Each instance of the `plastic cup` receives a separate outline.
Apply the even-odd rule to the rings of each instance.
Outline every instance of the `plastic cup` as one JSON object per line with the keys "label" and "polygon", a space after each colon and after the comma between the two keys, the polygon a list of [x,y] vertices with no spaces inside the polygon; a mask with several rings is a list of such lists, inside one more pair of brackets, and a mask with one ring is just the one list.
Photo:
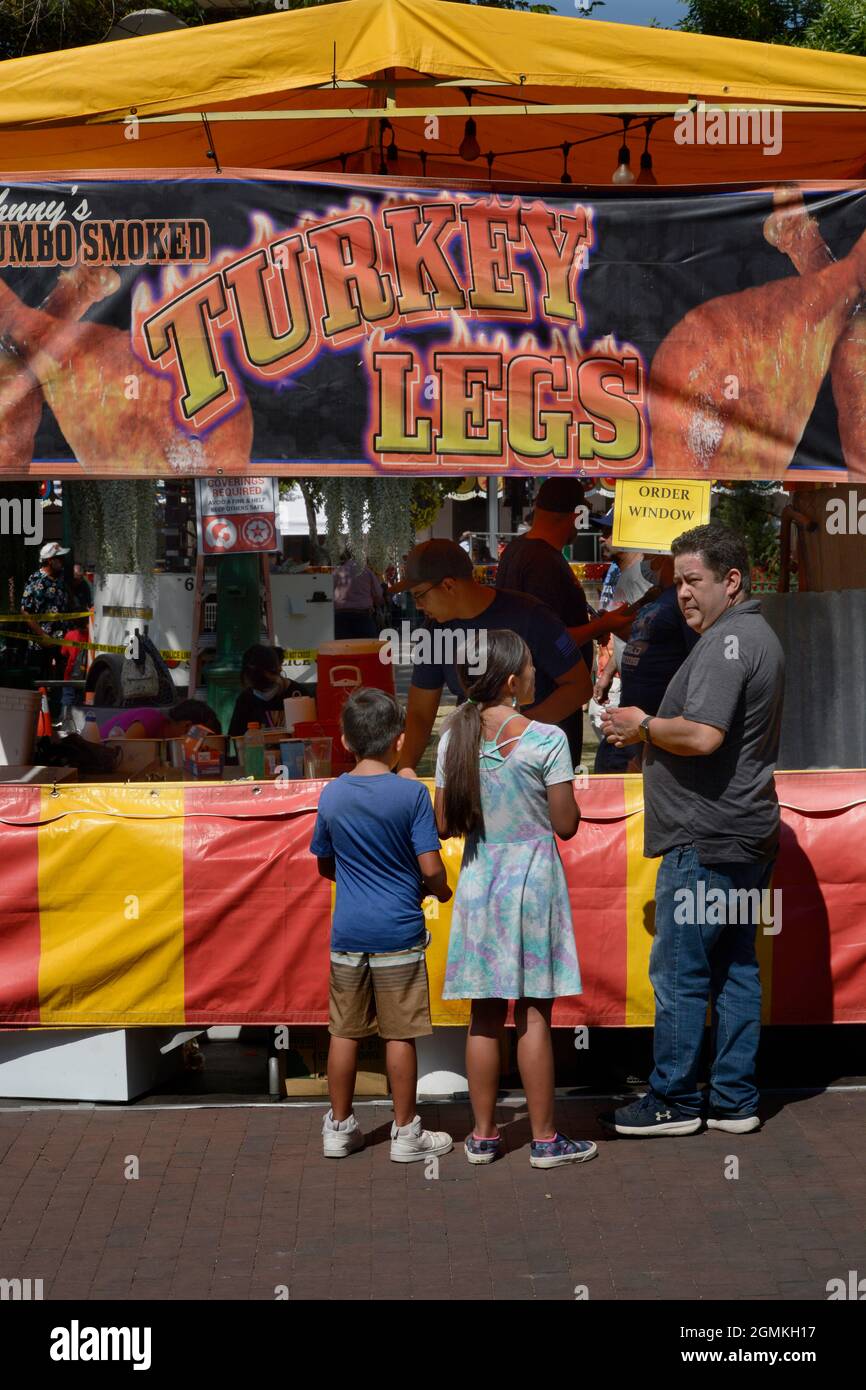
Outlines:
{"label": "plastic cup", "polygon": [[332,742],[331,737],[317,737],[304,739],[304,776],[308,779],[322,779],[331,777],[331,764]]}

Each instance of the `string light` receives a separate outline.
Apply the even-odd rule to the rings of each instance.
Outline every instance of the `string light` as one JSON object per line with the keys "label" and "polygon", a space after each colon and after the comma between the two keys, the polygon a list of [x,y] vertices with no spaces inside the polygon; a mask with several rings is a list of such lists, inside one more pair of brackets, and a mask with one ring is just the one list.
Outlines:
{"label": "string light", "polygon": [[458,151],[461,158],[469,163],[478,159],[481,153],[480,146],[477,139],[477,130],[475,120],[471,116],[466,119],[463,138]]}
{"label": "string light", "polygon": [[[640,183],[651,187],[657,184],[648,147],[653,126],[665,117],[655,116],[639,121],[633,116],[622,115],[616,118],[623,122],[622,143],[618,152],[618,165],[612,180],[616,184]],[[568,166],[571,149],[578,146],[613,139],[617,131],[605,131],[575,140],[518,149],[509,147],[499,151],[489,150],[483,155],[477,141],[477,130],[474,118],[469,116],[457,154],[467,163],[484,158],[491,180],[494,161],[505,156],[511,157],[559,151],[563,164],[560,182],[567,185],[575,183]],[[397,147],[395,133],[390,121],[385,118],[381,124],[378,143],[379,154],[378,175],[385,176],[393,172],[387,165],[397,161],[401,152]],[[631,167],[631,155],[627,142],[629,127],[645,128],[645,145],[640,161],[640,174],[636,179]],[[428,160],[432,158],[449,162],[455,158],[455,151],[430,151],[423,149],[403,150],[403,154],[417,155],[421,164],[422,176],[428,176]],[[362,156],[377,147],[371,143],[350,152],[333,156],[345,173],[348,159]],[[319,159],[306,164],[295,164],[298,169],[316,169],[322,165]],[[468,100],[474,94],[464,89]],[[386,145],[385,138],[390,132],[391,138]]]}
{"label": "string light", "polygon": [[629,184],[635,182],[635,176],[630,166],[630,151],[626,142],[630,123],[632,118],[628,116],[622,116],[623,126],[623,141],[618,154],[618,164],[612,177],[612,183],[619,185]]}
{"label": "string light", "polygon": [[655,122],[655,118],[649,118],[646,124],[646,133],[644,150],[641,155],[640,162],[640,171],[636,180],[637,185],[648,186],[657,186],[657,180],[653,171],[652,156],[649,151],[649,140]]}
{"label": "string light", "polygon": [[396,143],[396,136],[390,120],[386,119],[382,123],[382,139],[383,143],[386,134],[390,134],[390,141],[385,148],[386,157],[389,163],[396,163],[399,156],[399,152]]}

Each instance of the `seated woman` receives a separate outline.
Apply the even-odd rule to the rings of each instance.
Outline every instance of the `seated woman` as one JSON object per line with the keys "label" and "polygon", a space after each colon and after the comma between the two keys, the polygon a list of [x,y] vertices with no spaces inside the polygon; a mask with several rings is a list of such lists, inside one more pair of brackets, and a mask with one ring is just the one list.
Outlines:
{"label": "seated woman", "polygon": [[249,723],[259,723],[262,728],[279,727],[284,724],[283,700],[292,696],[309,694],[309,689],[303,688],[282,676],[283,649],[258,643],[247,649],[243,657],[241,676],[243,688],[237,698],[231,718],[228,733],[230,737],[238,738],[245,734]]}
{"label": "seated woman", "polygon": [[203,701],[188,699],[175,704],[167,713],[158,708],[141,706],[120,710],[100,725],[100,733],[103,741],[112,735],[135,739],[171,739],[185,736],[193,725],[200,725],[217,734],[221,733],[220,721],[214,711]]}

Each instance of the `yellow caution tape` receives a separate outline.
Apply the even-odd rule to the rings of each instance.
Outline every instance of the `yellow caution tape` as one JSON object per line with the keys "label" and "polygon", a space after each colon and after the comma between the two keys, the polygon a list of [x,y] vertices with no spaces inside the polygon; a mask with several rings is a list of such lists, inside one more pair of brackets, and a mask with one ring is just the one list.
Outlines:
{"label": "yellow caution tape", "polygon": [[[125,654],[128,645],[112,645],[103,643],[87,642],[60,637],[52,637],[45,634],[38,636],[31,631],[25,632],[3,632],[4,638],[30,641],[38,645],[56,645],[107,653]],[[315,664],[318,654],[316,649],[284,649],[284,661],[290,664]],[[192,654],[190,650],[178,649],[158,649],[162,659],[183,661],[189,660]],[[67,619],[90,616],[86,613],[72,614],[52,614],[31,615],[39,622],[50,620]],[[10,615],[2,615],[1,621],[11,621]],[[14,615],[16,621],[21,621],[21,614]]]}
{"label": "yellow caution tape", "polygon": [[20,612],[15,614],[0,614],[0,623],[15,622],[20,622],[23,616],[32,617],[38,621],[70,620],[74,619],[87,618],[91,616],[90,610],[77,612],[61,613],[56,612],[38,613],[24,615]]}
{"label": "yellow caution tape", "polygon": [[[37,645],[52,645],[87,650],[103,653],[126,654],[129,645],[113,645],[75,640],[64,637],[52,637],[44,634],[38,635],[32,632],[7,632],[2,635],[6,638],[29,641]],[[188,660],[191,656],[191,650],[166,650],[158,649],[161,657],[168,660]]]}

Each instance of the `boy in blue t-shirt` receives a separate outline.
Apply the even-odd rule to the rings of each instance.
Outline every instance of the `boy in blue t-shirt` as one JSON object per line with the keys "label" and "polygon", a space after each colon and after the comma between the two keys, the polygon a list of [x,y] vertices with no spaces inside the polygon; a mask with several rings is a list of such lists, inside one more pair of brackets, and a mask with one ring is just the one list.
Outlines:
{"label": "boy in blue t-shirt", "polygon": [[449,1152],[453,1141],[448,1133],[424,1131],[416,1106],[417,1065],[415,1038],[432,1033],[425,953],[428,938],[421,903],[430,894],[445,903],[450,898],[430,796],[411,770],[392,775],[403,745],[404,713],[393,697],[378,689],[359,689],[346,701],[341,720],[343,745],[357,758],[355,770],[332,781],[322,792],[311,847],[321,875],[337,883],[331,939],[328,1082],[331,1107],[323,1122],[324,1155],[340,1158],[362,1147],[365,1140],[352,1110],[359,1040],[377,1034],[386,1040],[386,1064],[394,1108],[390,1156],[393,1161],[410,1162]]}

